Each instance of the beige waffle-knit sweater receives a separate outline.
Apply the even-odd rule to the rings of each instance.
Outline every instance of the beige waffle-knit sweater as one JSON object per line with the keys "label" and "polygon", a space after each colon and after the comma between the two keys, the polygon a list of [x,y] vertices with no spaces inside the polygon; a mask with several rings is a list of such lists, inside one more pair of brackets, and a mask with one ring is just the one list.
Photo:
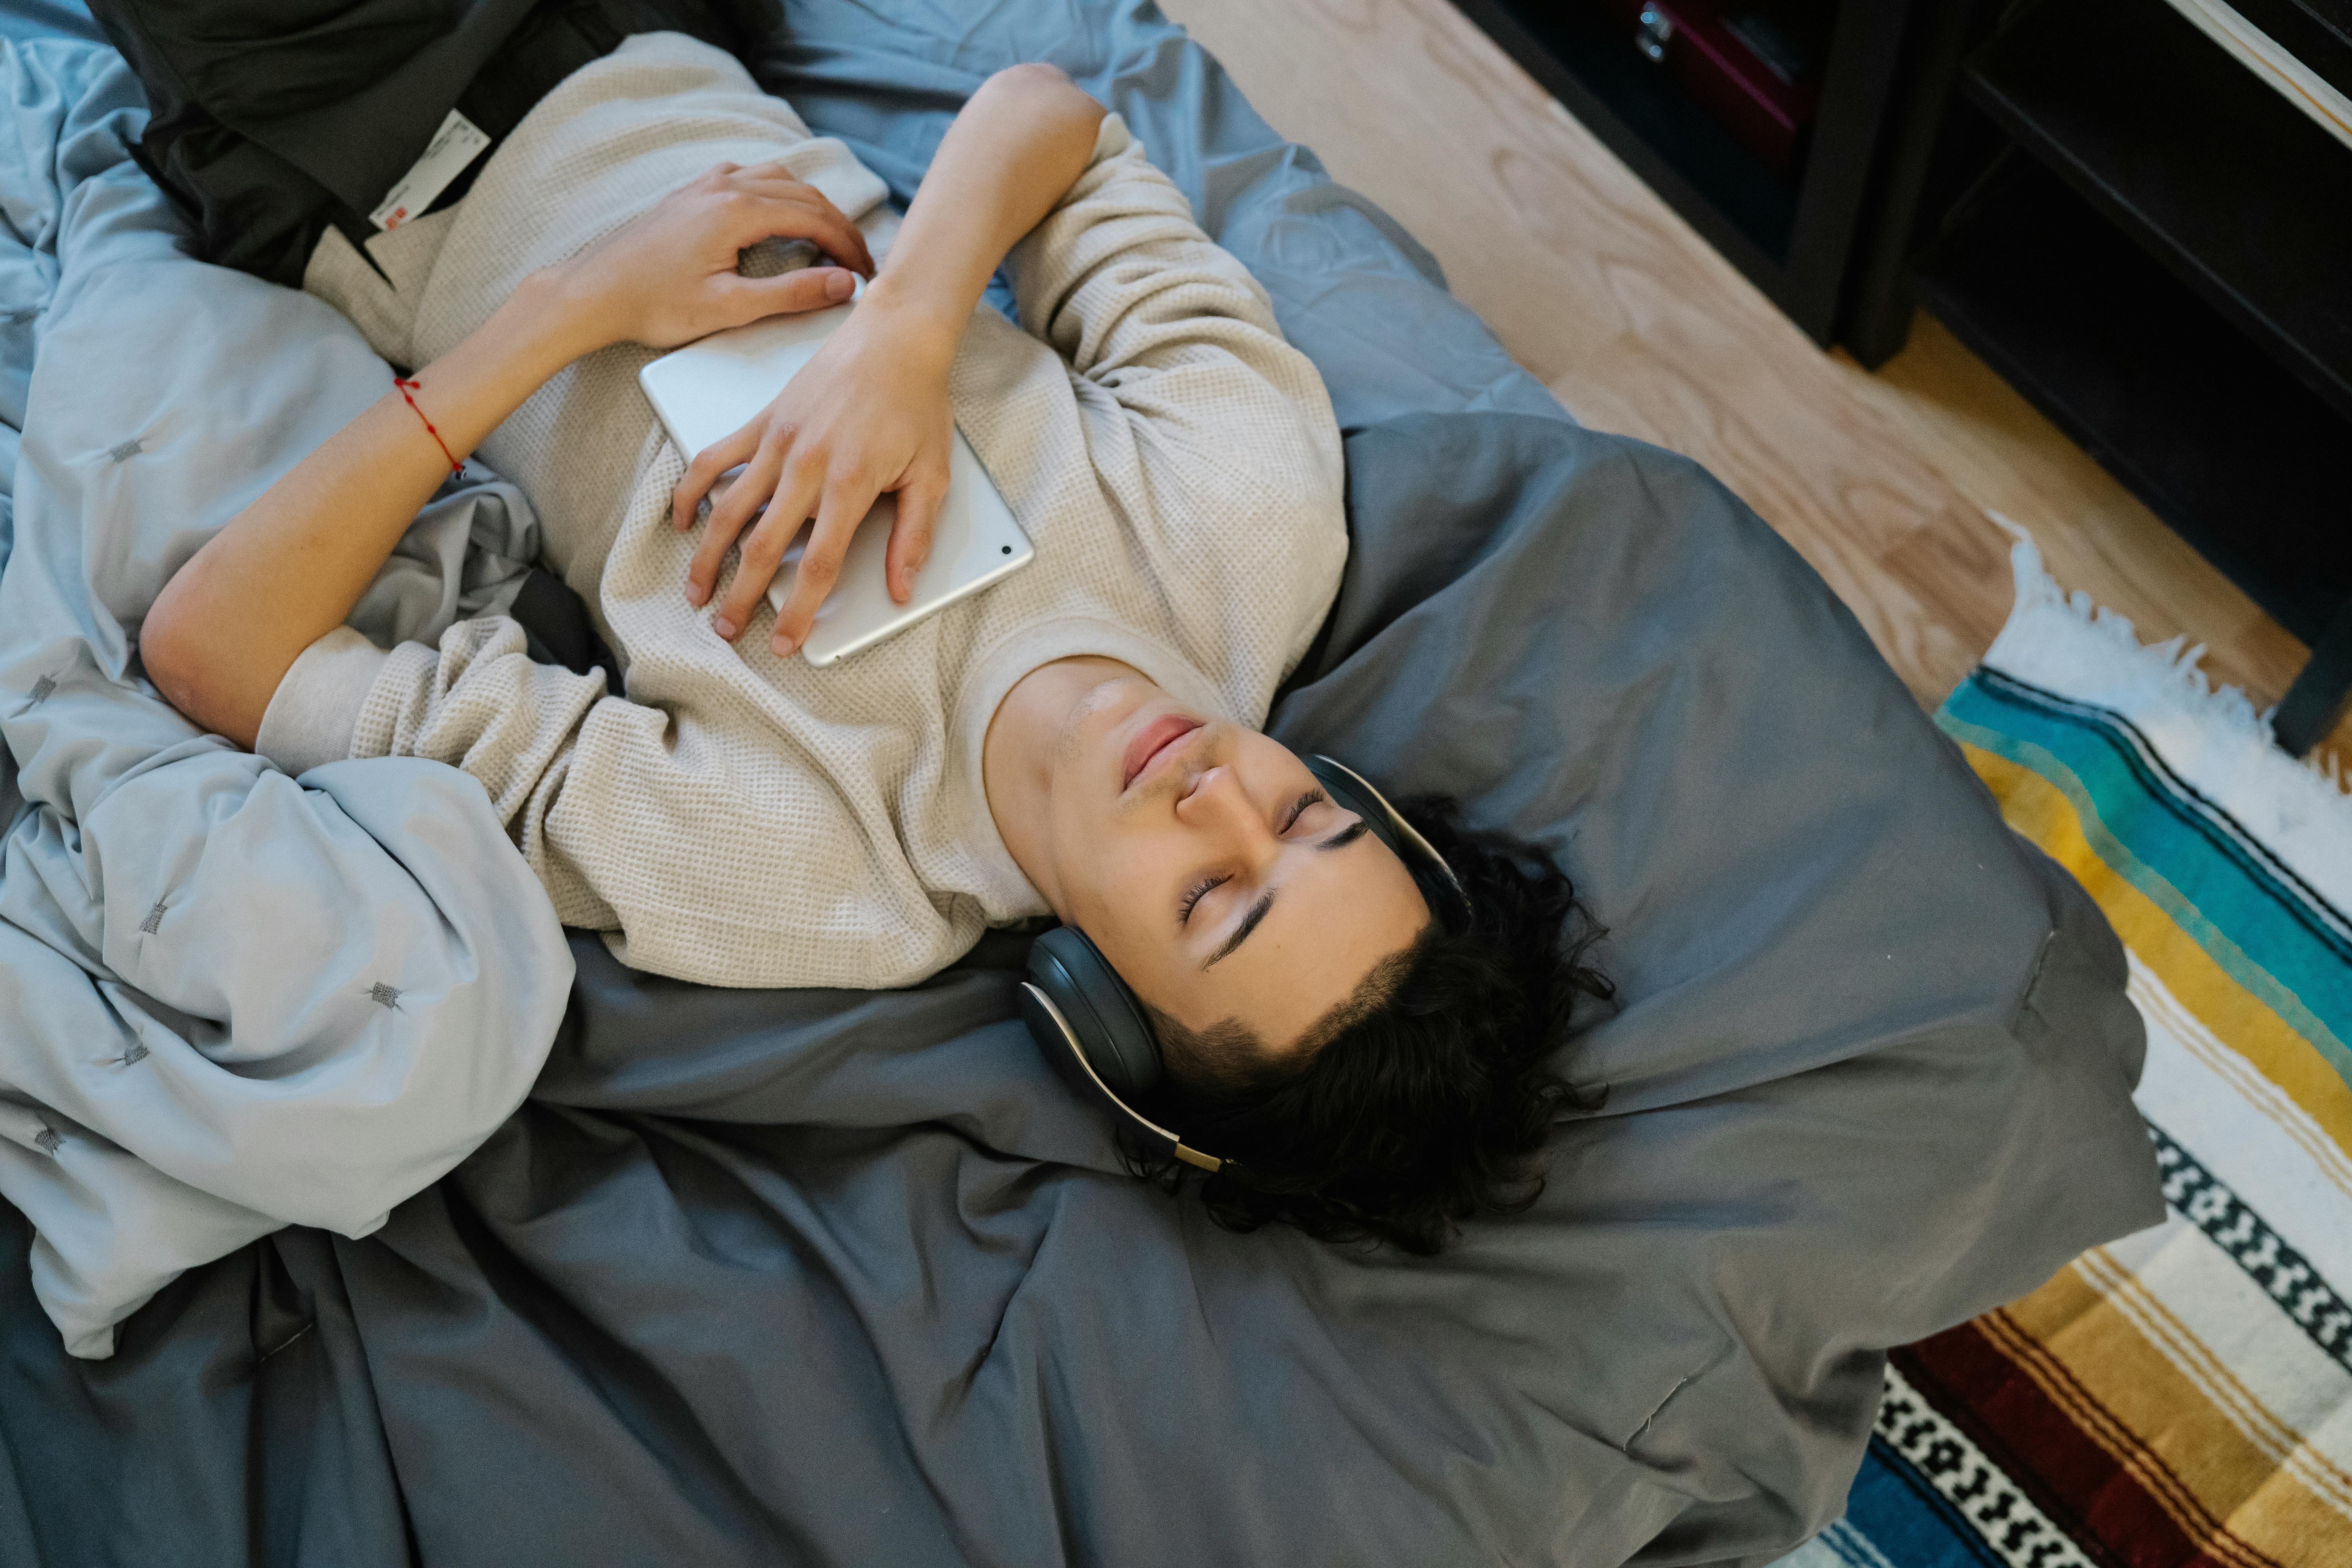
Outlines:
{"label": "beige waffle-knit sweater", "polygon": [[[1198,708],[1256,725],[1334,598],[1346,550],[1339,435],[1317,371],[1282,340],[1263,289],[1195,226],[1187,203],[1114,116],[1105,121],[1090,168],[1011,258],[1022,329],[980,309],[950,376],[955,416],[1037,548],[1028,569],[872,649],[824,669],[770,655],[765,602],[738,645],[721,640],[683,591],[695,537],[667,527],[668,498],[683,469],[635,381],[650,352],[625,344],[577,362],[485,441],[482,455],[533,498],[550,563],[586,597],[625,667],[625,690],[528,659],[520,626],[497,616],[457,625],[439,642],[378,651],[347,628],[320,640],[288,672],[263,723],[258,748],[292,771],[341,755],[415,754],[455,763],[482,782],[566,922],[604,930],[623,961],[641,969],[717,984],[890,986],[926,977],[964,952],[984,926],[1045,911],[994,828],[981,785],[982,741],[996,706],[1023,674],[1057,658],[1093,653],[1126,661]],[[425,362],[479,324],[530,271],[569,256],[717,162],[787,158],[855,216],[879,205],[883,187],[836,142],[819,141],[725,55],[677,35],[646,35],[566,79],[499,149],[463,203],[381,280],[350,251],[314,258],[310,285],[344,307],[389,356]]]}

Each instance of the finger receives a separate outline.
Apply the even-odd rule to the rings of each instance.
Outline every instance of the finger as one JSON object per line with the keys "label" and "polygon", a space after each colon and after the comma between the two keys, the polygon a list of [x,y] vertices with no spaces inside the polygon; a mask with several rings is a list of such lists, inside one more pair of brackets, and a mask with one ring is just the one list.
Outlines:
{"label": "finger", "polygon": [[672,527],[682,531],[691,526],[699,504],[721,474],[746,461],[757,451],[764,426],[757,419],[694,456],[673,493]]}
{"label": "finger", "polygon": [[[726,493],[713,503],[702,538],[688,565],[687,594],[689,603],[698,606],[709,601],[727,553],[761,503],[769,500],[789,456],[789,435],[766,440]],[[721,629],[721,637],[732,637],[732,630]],[[738,630],[743,623],[739,617],[733,625]]]}
{"label": "finger", "polygon": [[775,210],[758,228],[761,239],[778,236],[799,240],[824,253],[824,259],[870,277],[874,269],[872,255],[862,229],[839,213],[821,193],[810,188],[779,184],[757,188],[761,199],[774,203]]}
{"label": "finger", "polygon": [[862,483],[836,482],[826,485],[812,537],[795,570],[792,586],[777,616],[771,647],[781,657],[790,657],[806,641],[817,612],[838,579],[840,565],[856,529],[872,508],[878,488]]}
{"label": "finger", "polygon": [[730,641],[741,635],[781,569],[782,559],[805,523],[805,507],[794,508],[772,502],[767,512],[744,536],[736,572],[714,612],[713,627]]}
{"label": "finger", "polygon": [[809,233],[793,236],[820,244],[837,262],[870,277],[875,268],[863,231],[820,189],[791,176],[788,172],[780,176],[755,178],[738,176],[739,186],[765,198],[800,208],[805,216],[803,221],[822,227],[823,234]]}
{"label": "finger", "polygon": [[870,280],[876,274],[877,268],[863,233],[853,224],[848,224],[846,233],[847,247],[845,252],[828,251],[834,259]]}
{"label": "finger", "polygon": [[783,181],[797,184],[805,184],[793,170],[789,163],[782,160],[768,160],[754,164],[741,167],[738,172],[744,181]]}
{"label": "finger", "polygon": [[717,305],[737,325],[768,316],[805,312],[840,304],[852,297],[856,285],[854,276],[844,268],[806,268],[766,278],[750,279],[726,274],[713,280]]}
{"label": "finger", "polygon": [[811,187],[803,187],[789,195],[761,195],[741,191],[729,201],[730,241],[738,250],[769,238],[803,239],[815,245],[835,262],[864,273],[872,271],[872,259],[862,234],[831,202]]}
{"label": "finger", "polygon": [[760,602],[779,572],[783,556],[815,506],[822,479],[821,468],[812,475],[813,465],[799,461],[788,463],[767,512],[744,541],[736,574],[719,599],[713,625],[730,641],[748,626]]}
{"label": "finger", "polygon": [[886,570],[888,590],[894,601],[903,605],[910,599],[916,577],[929,559],[935,538],[937,521],[947,493],[948,477],[944,465],[926,465],[897,491],[897,513],[888,547]]}

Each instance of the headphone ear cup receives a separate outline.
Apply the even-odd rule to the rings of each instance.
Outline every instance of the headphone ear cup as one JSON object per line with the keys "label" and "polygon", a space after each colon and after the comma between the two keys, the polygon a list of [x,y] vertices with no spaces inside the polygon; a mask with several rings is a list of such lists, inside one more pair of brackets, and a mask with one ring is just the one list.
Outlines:
{"label": "headphone ear cup", "polygon": [[1027,964],[1030,978],[1063,1013],[1087,1060],[1108,1087],[1125,1100],[1146,1095],[1160,1085],[1163,1069],[1159,1046],[1142,1005],[1083,931],[1066,924],[1044,932],[1032,943]]}

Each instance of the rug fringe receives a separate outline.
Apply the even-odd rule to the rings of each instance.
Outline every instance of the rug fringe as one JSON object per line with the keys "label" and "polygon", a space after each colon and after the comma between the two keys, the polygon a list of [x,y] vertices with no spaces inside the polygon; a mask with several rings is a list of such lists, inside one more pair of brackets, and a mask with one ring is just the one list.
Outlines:
{"label": "rug fringe", "polygon": [[2074,623],[2100,636],[2116,654],[2131,659],[2157,688],[2178,685],[2185,700],[2210,704],[2206,717],[2250,737],[2275,745],[2271,721],[2275,708],[2258,711],[2242,688],[2229,685],[2215,687],[2200,665],[2208,649],[2205,644],[2189,645],[2184,634],[2159,643],[2140,643],[2133,621],[2113,609],[2096,605],[2085,590],[2065,592],[2048,573],[2030,531],[1997,510],[1987,515],[2014,539],[2011,554],[2015,593],[2011,617],[1993,647],[2034,641],[2042,617],[2022,616],[2028,608],[2046,606],[2063,611]]}
{"label": "rug fringe", "polygon": [[2181,637],[2143,645],[2131,621],[2078,590],[2068,595],[2048,573],[2030,531],[2000,512],[1987,514],[2011,537],[2015,600],[2009,620],[1983,658],[1984,665],[2060,694],[2119,711],[2133,721],[2184,778],[2261,836],[2341,900],[2352,899],[2352,785],[2337,756],[2293,759],[2277,746],[2272,727],[2273,710],[2258,710],[2241,688],[2213,683],[2200,666],[2207,647]]}

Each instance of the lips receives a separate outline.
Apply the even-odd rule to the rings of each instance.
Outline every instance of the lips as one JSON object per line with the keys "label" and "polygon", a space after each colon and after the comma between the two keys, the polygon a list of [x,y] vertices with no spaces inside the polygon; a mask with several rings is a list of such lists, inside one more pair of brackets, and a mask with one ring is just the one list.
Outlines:
{"label": "lips", "polygon": [[1187,736],[1202,727],[1202,721],[1180,714],[1170,714],[1155,720],[1142,728],[1131,740],[1125,753],[1123,788],[1132,785],[1162,754],[1170,752]]}

